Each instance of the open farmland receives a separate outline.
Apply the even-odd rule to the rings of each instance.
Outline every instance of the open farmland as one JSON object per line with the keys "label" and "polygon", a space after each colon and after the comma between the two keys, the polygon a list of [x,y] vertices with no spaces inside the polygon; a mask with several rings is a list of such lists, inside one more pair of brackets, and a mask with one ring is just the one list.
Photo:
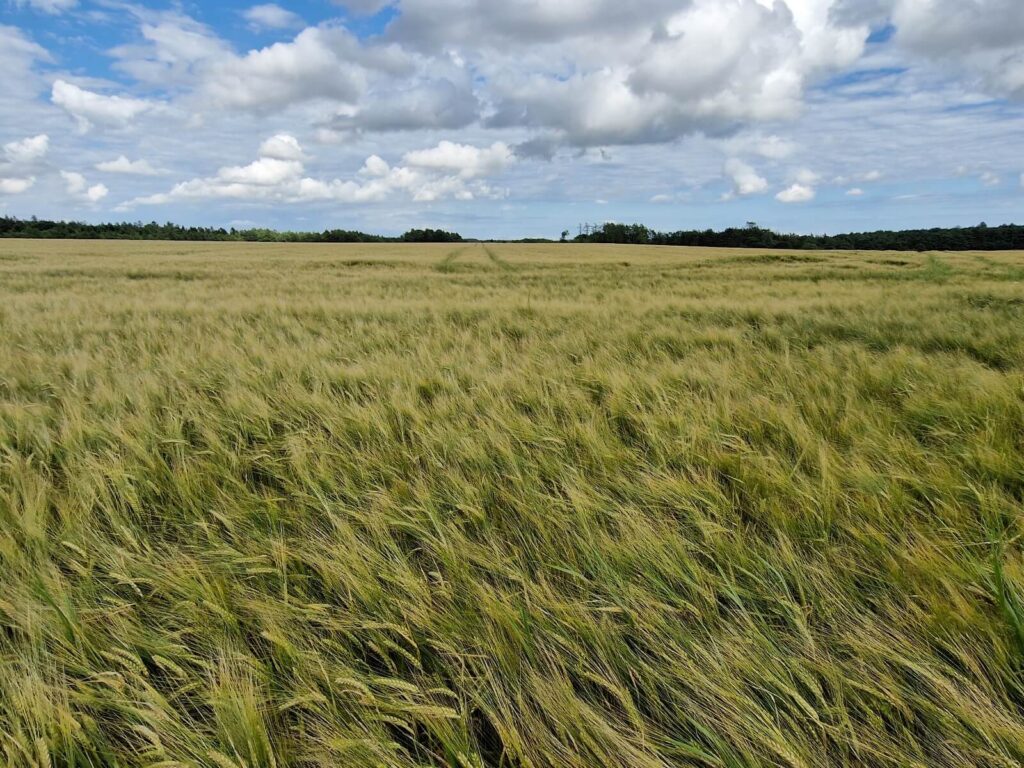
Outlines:
{"label": "open farmland", "polygon": [[1024,758],[1024,254],[762,252],[558,245],[358,246],[6,241],[0,243],[0,762],[10,766],[139,767],[532,766],[745,766],[1019,766]]}

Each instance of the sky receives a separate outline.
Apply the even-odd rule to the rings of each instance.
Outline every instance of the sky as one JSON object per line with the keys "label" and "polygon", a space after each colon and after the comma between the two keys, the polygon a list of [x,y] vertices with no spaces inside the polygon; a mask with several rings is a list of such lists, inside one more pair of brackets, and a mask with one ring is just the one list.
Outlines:
{"label": "sky", "polygon": [[441,227],[474,237],[555,237],[586,222],[640,222],[662,230],[741,226],[750,220],[781,231],[815,233],[1024,222],[1024,15],[1019,0],[310,0],[288,3],[132,3],[115,0],[0,0],[0,215],[91,221],[173,221],[180,224],[310,230],[340,227],[393,235],[412,227]]}

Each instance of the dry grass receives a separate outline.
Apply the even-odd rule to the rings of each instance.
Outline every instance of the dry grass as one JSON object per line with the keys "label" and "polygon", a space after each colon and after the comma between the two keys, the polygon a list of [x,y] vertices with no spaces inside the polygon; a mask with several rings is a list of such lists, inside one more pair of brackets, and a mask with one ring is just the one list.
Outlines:
{"label": "dry grass", "polygon": [[287,767],[384,766],[1019,766],[1024,759],[1024,565],[1021,553],[1024,435],[1024,254],[833,254],[667,250],[585,246],[286,246],[0,241],[0,761],[9,766]]}

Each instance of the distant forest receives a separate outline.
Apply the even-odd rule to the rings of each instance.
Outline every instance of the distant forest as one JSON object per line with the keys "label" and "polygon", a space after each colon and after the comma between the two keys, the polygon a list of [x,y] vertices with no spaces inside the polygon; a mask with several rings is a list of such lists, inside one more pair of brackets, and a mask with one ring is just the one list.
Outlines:
{"label": "distant forest", "polygon": [[[961,251],[966,250],[1024,250],[1024,226],[1010,225],[990,227],[983,223],[974,227],[895,231],[882,231],[833,235],[780,234],[751,222],[742,228],[731,228],[720,232],[712,230],[696,231],[658,232],[638,224],[628,225],[611,223],[583,228],[574,241],[581,242],[675,246],[825,250]],[[570,234],[567,230],[562,236],[566,241]]]}
{"label": "distant forest", "polygon": [[187,227],[169,223],[164,224],[135,222],[96,224],[48,221],[35,218],[27,219],[0,216],[0,238],[85,239],[257,242],[308,243],[433,242],[462,242],[462,237],[457,233],[434,229],[413,229],[398,237],[386,237],[348,230],[326,230],[322,232],[305,232],[279,231],[263,228],[246,229],[201,227]]}
{"label": "distant forest", "polygon": [[[751,222],[742,228],[660,232],[639,224],[606,223],[601,225],[581,227],[573,242],[738,248],[833,250],[955,251],[964,250],[1024,250],[1024,226],[1015,225],[938,228],[924,230],[884,231],[831,235],[780,234]],[[437,229],[413,229],[398,237],[387,237],[340,229],[311,232],[278,231],[264,228],[232,229],[135,222],[93,224],[0,217],[0,238],[104,239],[310,243],[441,242],[463,242],[460,234]],[[569,242],[571,234],[567,229],[562,235],[561,242]],[[532,238],[524,242],[552,242]]]}

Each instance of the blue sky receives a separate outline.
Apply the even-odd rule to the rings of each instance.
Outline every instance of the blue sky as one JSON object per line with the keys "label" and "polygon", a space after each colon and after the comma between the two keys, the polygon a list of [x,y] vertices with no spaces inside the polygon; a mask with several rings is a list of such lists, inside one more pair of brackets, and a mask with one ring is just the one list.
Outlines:
{"label": "blue sky", "polygon": [[661,229],[723,227],[753,221],[785,231],[820,232],[1024,221],[1024,19],[1016,0],[639,0],[356,0],[341,2],[174,4],[84,0],[0,0],[0,64],[7,75],[0,102],[0,214],[89,220],[171,220],[186,224],[313,229],[344,227],[392,234],[414,226],[444,226],[472,236],[555,236],[581,222],[640,221]]}

